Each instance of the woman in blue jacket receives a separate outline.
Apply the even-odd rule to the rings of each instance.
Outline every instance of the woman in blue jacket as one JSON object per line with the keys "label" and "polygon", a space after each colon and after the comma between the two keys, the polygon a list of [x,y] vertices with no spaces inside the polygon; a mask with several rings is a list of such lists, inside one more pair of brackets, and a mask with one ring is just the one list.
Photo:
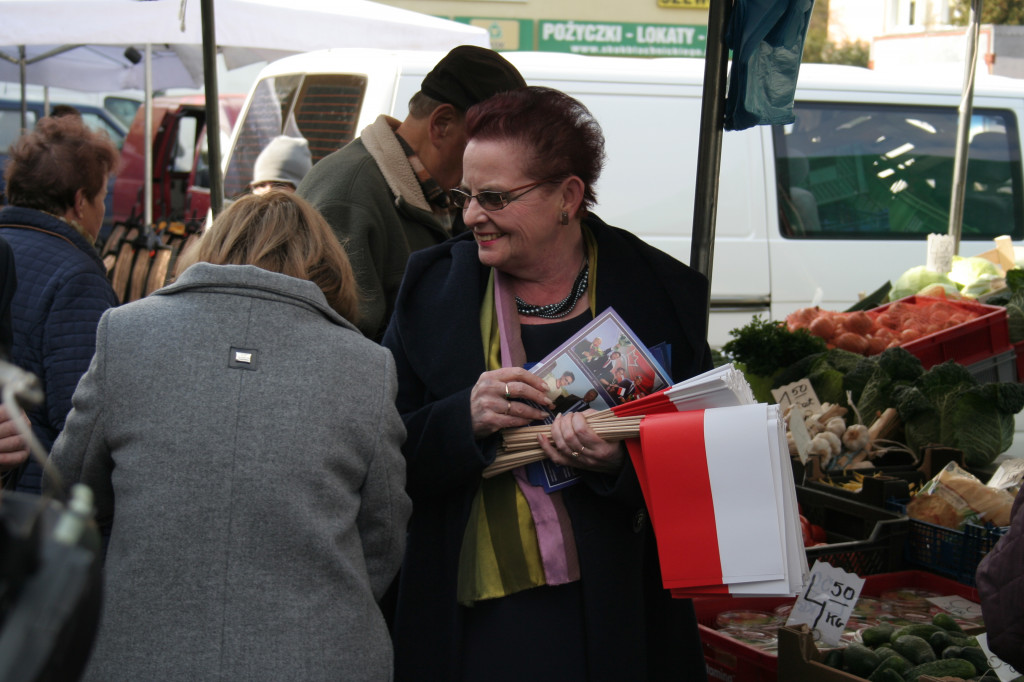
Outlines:
{"label": "woman in blue jacket", "polygon": [[[11,304],[12,339],[10,361],[40,379],[45,391],[44,403],[26,410],[35,435],[47,452],[62,428],[71,406],[72,395],[94,352],[97,323],[103,312],[119,303],[94,244],[102,226],[109,176],[118,170],[119,153],[105,133],[93,131],[78,116],[42,117],[33,131],[24,134],[11,146],[5,176],[8,205],[0,210],[0,236],[12,246],[18,285]],[[30,459],[15,475],[18,489],[33,492],[41,490],[41,467]]]}

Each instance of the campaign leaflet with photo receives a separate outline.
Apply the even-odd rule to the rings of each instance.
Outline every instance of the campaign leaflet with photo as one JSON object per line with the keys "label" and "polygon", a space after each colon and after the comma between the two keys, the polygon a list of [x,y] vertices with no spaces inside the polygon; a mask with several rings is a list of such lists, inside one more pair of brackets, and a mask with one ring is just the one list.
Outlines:
{"label": "campaign leaflet with photo", "polygon": [[[555,404],[548,417],[533,424],[551,423],[557,414],[591,409],[602,410],[643,397],[671,385],[671,378],[663,368],[668,364],[671,350],[669,344],[661,343],[650,349],[643,344],[615,311],[609,307],[545,358],[528,369],[539,376],[548,384],[548,396]],[[556,465],[547,459],[527,466],[528,477],[533,485],[543,485],[548,492],[570,485],[578,480],[579,474],[574,468]]]}

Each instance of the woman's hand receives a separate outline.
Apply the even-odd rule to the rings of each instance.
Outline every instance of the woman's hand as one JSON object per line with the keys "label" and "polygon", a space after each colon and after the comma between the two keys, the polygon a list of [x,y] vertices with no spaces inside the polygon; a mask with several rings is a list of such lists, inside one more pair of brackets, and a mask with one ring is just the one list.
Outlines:
{"label": "woman's hand", "polygon": [[[8,415],[6,406],[0,405],[0,472],[4,472],[19,466],[28,459],[29,453],[28,446],[17,427],[16,422]],[[23,418],[27,420],[27,416],[22,412]]]}
{"label": "woman's hand", "polygon": [[592,430],[584,415],[595,411],[588,410],[584,412],[565,413],[557,415],[552,425],[550,439],[543,435],[538,436],[538,442],[549,458],[557,464],[607,473],[617,472],[622,466],[626,452],[625,445],[620,441],[605,441]]}
{"label": "woman's hand", "polygon": [[522,368],[510,367],[482,373],[472,389],[470,399],[471,416],[474,435],[479,439],[486,437],[504,428],[523,426],[537,419],[543,419],[547,414],[542,410],[530,406],[517,400],[523,399],[552,408],[554,403],[546,396],[547,385],[541,378]]}

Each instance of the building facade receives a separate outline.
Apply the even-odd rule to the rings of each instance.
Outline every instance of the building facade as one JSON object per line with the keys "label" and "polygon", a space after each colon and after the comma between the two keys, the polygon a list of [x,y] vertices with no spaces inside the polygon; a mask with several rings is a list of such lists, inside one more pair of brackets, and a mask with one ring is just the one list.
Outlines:
{"label": "building facade", "polygon": [[384,0],[384,4],[481,26],[490,31],[493,48],[500,50],[531,50],[619,56],[683,57],[704,57],[706,47],[709,0],[591,0]]}

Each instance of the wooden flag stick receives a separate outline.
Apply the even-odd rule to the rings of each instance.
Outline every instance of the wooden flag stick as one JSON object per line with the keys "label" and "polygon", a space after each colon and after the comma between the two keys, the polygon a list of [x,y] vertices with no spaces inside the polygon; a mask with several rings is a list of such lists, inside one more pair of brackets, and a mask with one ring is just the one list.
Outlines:
{"label": "wooden flag stick", "polygon": [[[483,471],[483,478],[489,478],[520,466],[545,459],[547,455],[538,444],[538,436],[546,436],[551,443],[551,424],[544,424],[502,430],[502,442],[494,462]],[[617,417],[608,409],[585,416],[591,429],[605,441],[617,441],[637,437],[643,416]]]}

